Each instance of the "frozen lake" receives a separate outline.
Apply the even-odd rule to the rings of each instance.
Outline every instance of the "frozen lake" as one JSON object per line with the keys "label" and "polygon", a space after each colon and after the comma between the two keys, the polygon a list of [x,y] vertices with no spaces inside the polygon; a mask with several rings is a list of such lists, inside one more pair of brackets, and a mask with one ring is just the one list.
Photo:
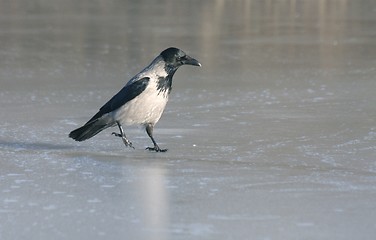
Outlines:
{"label": "frozen lake", "polygon": [[[0,1],[0,100],[1,104],[0,143],[0,239],[139,239],[143,240],[188,239],[258,239],[262,240],[311,239],[374,239],[376,234],[376,1],[294,1],[161,1],[154,3],[135,1],[47,1],[43,0],[25,1]],[[78,143],[67,137],[70,131],[83,124],[134,75],[169,45],[179,47],[203,64],[202,68],[184,66],[175,74],[172,93],[165,112],[155,130],[155,136],[161,147],[170,149],[165,153],[153,153],[143,150],[152,143],[144,131],[136,127],[126,127],[126,133],[137,149],[127,149],[120,140],[111,136],[112,129],[108,129],[88,141]]]}

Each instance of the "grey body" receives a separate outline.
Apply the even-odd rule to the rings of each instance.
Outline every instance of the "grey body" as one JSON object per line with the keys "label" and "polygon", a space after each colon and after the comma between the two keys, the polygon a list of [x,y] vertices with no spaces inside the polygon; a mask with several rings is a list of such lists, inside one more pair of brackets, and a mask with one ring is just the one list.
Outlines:
{"label": "grey body", "polygon": [[114,96],[105,104],[100,108],[99,112],[92,117],[85,125],[71,132],[68,136],[78,141],[83,141],[94,136],[104,129],[117,125],[121,134],[113,133],[116,136],[121,137],[125,145],[132,147],[131,143],[126,137],[122,125],[140,125],[144,126],[155,147],[147,148],[150,150],[157,151],[167,151],[164,149],[160,149],[153,137],[153,127],[159,120],[164,110],[167,103],[172,84],[172,78],[177,69],[184,64],[198,66],[202,66],[198,61],[186,55],[182,50],[175,48],[168,48],[153,60],[149,66],[148,66],[135,76]]}

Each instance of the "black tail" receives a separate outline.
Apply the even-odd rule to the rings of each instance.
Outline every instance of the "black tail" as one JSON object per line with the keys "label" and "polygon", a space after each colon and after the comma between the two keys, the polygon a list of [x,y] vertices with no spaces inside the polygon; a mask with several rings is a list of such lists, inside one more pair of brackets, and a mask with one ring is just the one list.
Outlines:
{"label": "black tail", "polygon": [[88,139],[94,136],[103,130],[111,126],[105,122],[101,122],[100,120],[95,120],[85,124],[85,125],[70,132],[69,137],[77,141],[83,141]]}

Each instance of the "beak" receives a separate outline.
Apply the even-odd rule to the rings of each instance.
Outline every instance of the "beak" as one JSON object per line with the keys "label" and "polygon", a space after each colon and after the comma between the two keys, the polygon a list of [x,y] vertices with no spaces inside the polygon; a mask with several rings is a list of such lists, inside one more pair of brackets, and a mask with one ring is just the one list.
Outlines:
{"label": "beak", "polygon": [[195,59],[189,56],[186,56],[183,62],[183,64],[197,66],[201,67],[202,66],[200,62],[199,62]]}

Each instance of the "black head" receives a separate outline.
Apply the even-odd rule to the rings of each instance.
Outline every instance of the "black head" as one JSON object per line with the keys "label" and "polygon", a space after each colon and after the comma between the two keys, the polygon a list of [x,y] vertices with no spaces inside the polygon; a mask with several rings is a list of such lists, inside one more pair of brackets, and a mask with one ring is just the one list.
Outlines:
{"label": "black head", "polygon": [[171,47],[165,50],[160,54],[165,62],[166,62],[167,67],[173,70],[175,70],[179,67],[183,65],[201,66],[201,64],[195,59],[185,54],[185,52],[177,48]]}

